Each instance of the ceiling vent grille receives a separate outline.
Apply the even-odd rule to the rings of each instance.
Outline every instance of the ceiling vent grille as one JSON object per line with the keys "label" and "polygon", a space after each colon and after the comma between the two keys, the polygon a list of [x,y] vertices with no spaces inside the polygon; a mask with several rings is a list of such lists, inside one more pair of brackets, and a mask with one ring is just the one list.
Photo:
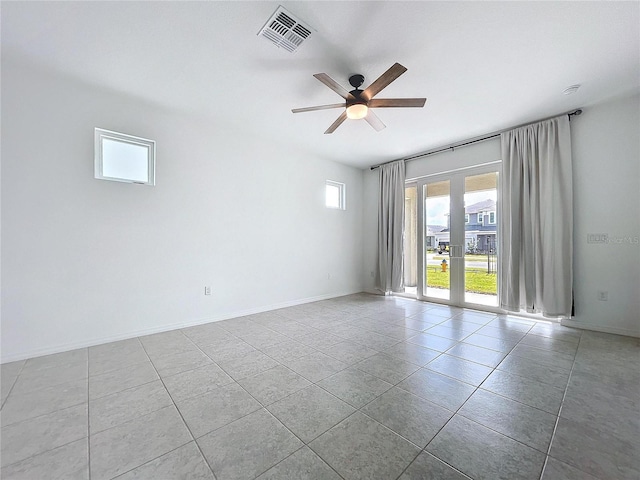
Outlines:
{"label": "ceiling vent grille", "polygon": [[280,48],[283,48],[291,53],[295,52],[312,33],[312,28],[302,22],[281,6],[280,5],[258,34],[273,43]]}

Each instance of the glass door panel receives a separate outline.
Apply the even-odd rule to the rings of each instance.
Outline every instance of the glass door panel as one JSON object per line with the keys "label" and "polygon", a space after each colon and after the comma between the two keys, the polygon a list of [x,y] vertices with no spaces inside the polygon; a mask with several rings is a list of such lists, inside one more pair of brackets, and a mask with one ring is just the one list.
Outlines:
{"label": "glass door panel", "polygon": [[496,311],[499,304],[497,283],[498,191],[498,169],[493,164],[467,170],[435,175],[419,179],[406,185],[405,194],[405,207],[404,270],[405,292],[419,299],[459,306],[485,307],[489,311]]}
{"label": "glass door panel", "polygon": [[470,304],[486,305],[494,307],[498,306],[497,287],[497,195],[498,175],[497,171],[478,175],[466,176],[464,180],[464,243],[465,247],[464,262],[464,302]]}
{"label": "glass door panel", "polygon": [[423,189],[424,206],[423,229],[424,246],[423,267],[424,274],[422,278],[424,282],[422,290],[425,297],[446,300],[451,300],[451,269],[449,253],[450,253],[451,229],[450,231],[451,187],[449,180],[424,184]]}

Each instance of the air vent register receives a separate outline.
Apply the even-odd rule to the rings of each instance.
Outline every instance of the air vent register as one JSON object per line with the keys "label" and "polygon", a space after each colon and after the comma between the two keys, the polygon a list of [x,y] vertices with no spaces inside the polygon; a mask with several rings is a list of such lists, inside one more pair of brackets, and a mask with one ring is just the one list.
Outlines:
{"label": "air vent register", "polygon": [[295,52],[312,33],[312,29],[294,16],[280,5],[258,34],[271,42],[280,48],[283,48],[291,53]]}

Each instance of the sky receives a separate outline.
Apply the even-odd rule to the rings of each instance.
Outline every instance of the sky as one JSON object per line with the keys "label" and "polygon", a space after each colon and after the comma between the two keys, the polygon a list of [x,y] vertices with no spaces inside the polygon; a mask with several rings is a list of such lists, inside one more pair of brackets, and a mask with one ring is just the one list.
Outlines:
{"label": "sky", "polygon": [[[450,196],[443,196],[439,197],[431,197],[427,198],[426,204],[427,226],[447,226],[447,215],[450,209],[449,204],[450,200]],[[470,205],[489,199],[497,201],[497,190],[487,190],[489,191],[484,191],[468,193],[465,194],[465,204]]]}

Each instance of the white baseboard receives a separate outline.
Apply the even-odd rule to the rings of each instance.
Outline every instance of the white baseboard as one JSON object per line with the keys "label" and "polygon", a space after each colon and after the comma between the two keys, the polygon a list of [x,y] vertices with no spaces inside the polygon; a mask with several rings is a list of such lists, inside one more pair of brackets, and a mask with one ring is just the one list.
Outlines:
{"label": "white baseboard", "polygon": [[601,325],[587,324],[583,322],[567,319],[561,320],[561,325],[580,329],[593,331],[620,335],[634,337],[640,337],[640,331],[628,329],[612,327]]}
{"label": "white baseboard", "polygon": [[209,317],[188,320],[188,321],[131,331],[105,337],[97,337],[77,342],[61,344],[49,347],[20,352],[12,355],[2,356],[1,364],[63,352],[80,348],[84,348],[127,339],[204,324],[214,322],[260,313],[313,302],[330,299],[363,292],[360,290],[322,295],[294,300],[243,310],[223,313]]}
{"label": "white baseboard", "polygon": [[[380,296],[380,291],[365,289],[359,290],[328,294],[283,302],[244,310],[223,313],[209,317],[188,320],[188,321],[131,331],[105,337],[97,337],[78,342],[72,342],[18,353],[1,357],[0,363],[6,363],[63,352],[80,348],[84,348],[111,342],[183,328],[245,316],[313,302],[359,293],[368,293]],[[562,320],[561,324],[565,326],[600,332],[635,337],[640,337],[640,331],[636,330],[618,328],[601,325],[586,324],[582,322],[570,320]]]}

